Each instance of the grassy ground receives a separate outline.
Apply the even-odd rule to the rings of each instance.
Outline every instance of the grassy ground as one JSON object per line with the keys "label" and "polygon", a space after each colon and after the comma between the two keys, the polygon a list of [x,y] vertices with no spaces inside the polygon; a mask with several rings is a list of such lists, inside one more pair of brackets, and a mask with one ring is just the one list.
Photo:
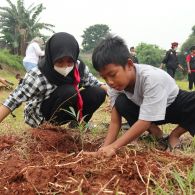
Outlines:
{"label": "grassy ground", "polygon": [[[10,115],[1,123],[0,128],[0,133],[3,134],[12,134],[14,133],[19,134],[24,131],[25,128],[29,128],[28,127],[24,122],[24,118],[23,113],[24,104],[21,106],[12,113],[17,117],[12,117],[14,116]],[[14,72],[10,73],[8,71],[4,70],[0,71],[0,77],[1,77],[13,83],[14,83],[13,89],[14,88],[17,86],[18,82],[15,77],[15,73]],[[10,94],[11,90],[0,90],[0,102],[2,103],[8,96]]]}
{"label": "grassy ground", "polygon": [[[23,130],[30,127],[24,123],[24,120],[23,111],[25,103],[23,103],[23,105],[16,109],[13,113],[16,117],[14,117],[11,115],[8,116],[1,124],[0,129],[0,133],[12,133],[14,132],[19,133],[25,131]],[[102,122],[103,120],[103,124],[109,124],[110,117],[108,113],[109,112],[104,112],[106,108],[108,105],[108,100],[106,100],[106,101],[101,107],[94,115],[91,121],[95,124],[94,131],[100,132],[98,131],[102,130],[98,128],[102,128]],[[13,83],[14,83],[13,89],[14,88],[17,86],[18,82],[15,78],[15,72],[13,73],[14,72],[11,73],[6,70],[2,70],[1,72],[0,70],[0,77],[2,77]],[[4,101],[11,91],[9,90],[0,90],[0,101],[1,103]],[[184,80],[182,81],[177,81],[178,86],[182,89],[188,90],[188,81]],[[168,124],[167,125],[163,125],[162,127],[165,133],[168,133],[173,127],[174,129],[174,125]],[[9,132],[6,130],[9,129]]]}

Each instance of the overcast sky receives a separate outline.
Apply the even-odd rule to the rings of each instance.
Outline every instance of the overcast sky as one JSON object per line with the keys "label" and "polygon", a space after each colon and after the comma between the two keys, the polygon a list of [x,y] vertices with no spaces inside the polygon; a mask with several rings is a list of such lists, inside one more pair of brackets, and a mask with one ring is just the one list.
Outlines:
{"label": "overcast sky", "polygon": [[[34,2],[35,4],[42,3],[46,8],[41,15],[41,22],[51,23],[56,26],[54,29],[56,32],[63,31],[73,34],[81,46],[82,40],[81,36],[85,29],[92,25],[99,24],[104,24],[108,25],[112,33],[120,36],[125,39],[128,46],[136,46],[142,42],[151,44],[155,44],[164,49],[170,49],[170,42],[177,41],[181,45],[188,37],[192,32],[192,28],[195,24],[195,0],[128,0],[64,0],[24,0],[26,7]],[[0,6],[4,6],[8,5],[5,0],[0,0]],[[16,2],[16,0],[12,0],[12,2]]]}

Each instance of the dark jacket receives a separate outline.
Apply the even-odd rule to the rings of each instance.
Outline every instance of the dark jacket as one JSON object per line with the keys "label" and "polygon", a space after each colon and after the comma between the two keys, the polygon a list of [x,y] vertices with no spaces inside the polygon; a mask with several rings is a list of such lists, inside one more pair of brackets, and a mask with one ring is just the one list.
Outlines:
{"label": "dark jacket", "polygon": [[171,49],[167,51],[165,56],[163,60],[162,61],[163,64],[166,64],[166,67],[169,68],[177,69],[179,63],[178,61],[178,57],[176,51],[172,49]]}

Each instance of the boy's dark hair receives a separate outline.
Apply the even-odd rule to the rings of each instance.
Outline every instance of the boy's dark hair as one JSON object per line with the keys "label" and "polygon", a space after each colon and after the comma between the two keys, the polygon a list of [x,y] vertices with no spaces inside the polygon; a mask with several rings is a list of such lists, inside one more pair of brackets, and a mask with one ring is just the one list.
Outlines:
{"label": "boy's dark hair", "polygon": [[99,44],[94,50],[92,55],[92,59],[93,67],[98,71],[106,66],[106,65],[111,64],[116,64],[124,67],[127,63],[129,57],[130,59],[130,53],[128,48],[123,39],[117,36],[114,36],[110,35],[107,37],[99,43]]}

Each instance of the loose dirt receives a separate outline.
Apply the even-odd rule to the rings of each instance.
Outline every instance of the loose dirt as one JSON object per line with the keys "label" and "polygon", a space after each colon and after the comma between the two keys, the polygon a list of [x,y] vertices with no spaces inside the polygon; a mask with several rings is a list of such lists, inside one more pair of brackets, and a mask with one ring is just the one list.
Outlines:
{"label": "loose dirt", "polygon": [[129,194],[150,194],[151,190],[157,183],[163,187],[165,179],[172,179],[170,170],[186,170],[192,167],[194,159],[180,156],[154,149],[142,148],[137,148],[134,146],[129,146],[122,149],[116,155],[109,159],[97,159],[91,156],[83,156],[81,152],[82,150],[92,151],[96,151],[103,141],[103,139],[91,140],[90,139],[82,140],[78,132],[67,129],[53,127],[49,127],[42,129],[31,129],[21,137],[5,136],[0,136],[0,194],[17,194],[21,195],[48,194]]}

